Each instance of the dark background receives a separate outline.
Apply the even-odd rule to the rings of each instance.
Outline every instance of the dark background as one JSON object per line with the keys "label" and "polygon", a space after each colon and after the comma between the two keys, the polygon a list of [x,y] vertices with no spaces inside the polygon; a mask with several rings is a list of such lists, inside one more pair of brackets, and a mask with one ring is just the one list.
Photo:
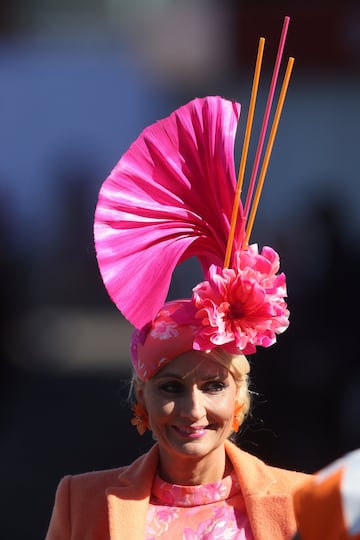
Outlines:
{"label": "dark background", "polygon": [[[140,438],[132,426],[126,400],[130,373],[128,346],[131,328],[109,300],[98,274],[92,238],[93,215],[100,185],[126,148],[144,127],[195,96],[218,94],[240,101],[246,111],[259,35],[266,37],[263,77],[265,82],[258,103],[263,106],[284,16],[289,14],[291,19],[284,57],[295,56],[295,66],[253,234],[255,242],[272,245],[281,255],[282,269],[287,275],[291,324],[277,345],[252,357],[253,412],[239,438],[240,445],[272,464],[312,472],[360,444],[360,374],[358,344],[359,207],[358,148],[359,103],[360,11],[357,2],[186,1],[180,2],[28,1],[2,2],[0,13],[0,240],[1,361],[0,366],[0,465],[1,491],[0,534],[2,538],[37,540],[45,537],[57,483],[63,475],[126,464],[152,444],[149,435]],[[188,294],[200,278],[197,265],[192,260],[176,272],[169,296]]]}

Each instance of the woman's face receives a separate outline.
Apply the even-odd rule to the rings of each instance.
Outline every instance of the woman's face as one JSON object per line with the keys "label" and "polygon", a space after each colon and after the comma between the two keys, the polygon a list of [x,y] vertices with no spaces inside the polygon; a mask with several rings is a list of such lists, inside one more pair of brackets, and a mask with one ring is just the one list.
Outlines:
{"label": "woman's face", "polygon": [[149,419],[149,426],[158,442],[160,447],[160,453],[168,458],[176,457],[201,458],[208,455],[223,445],[224,441],[231,433],[235,402],[238,393],[236,384],[232,376],[226,368],[210,358],[204,358],[203,354],[195,351],[191,351],[180,356],[168,363],[151,379],[142,384],[138,391],[138,397],[143,403],[147,411]]}

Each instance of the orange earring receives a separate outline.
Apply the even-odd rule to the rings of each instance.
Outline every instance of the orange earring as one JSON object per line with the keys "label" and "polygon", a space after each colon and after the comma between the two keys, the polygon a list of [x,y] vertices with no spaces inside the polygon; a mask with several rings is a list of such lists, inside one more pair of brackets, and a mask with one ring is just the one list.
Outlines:
{"label": "orange earring", "polygon": [[140,435],[143,435],[148,427],[148,416],[146,411],[142,404],[136,403],[132,408],[133,414],[134,412],[134,416],[131,420],[131,424],[136,427],[137,430]]}
{"label": "orange earring", "polygon": [[232,425],[232,429],[234,432],[238,432],[239,429],[241,424],[239,419],[238,416],[244,407],[244,403],[240,404],[238,400],[236,400],[235,403],[233,418]]}

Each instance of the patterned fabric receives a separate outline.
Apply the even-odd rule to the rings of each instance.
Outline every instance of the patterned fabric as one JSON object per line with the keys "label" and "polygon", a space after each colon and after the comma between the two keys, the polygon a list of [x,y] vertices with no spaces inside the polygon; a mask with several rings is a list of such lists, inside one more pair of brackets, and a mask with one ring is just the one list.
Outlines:
{"label": "patterned fabric", "polygon": [[154,481],[147,518],[146,535],[146,540],[161,539],[169,538],[187,540],[254,540],[251,531],[238,481],[234,473],[221,481],[201,486],[184,486],[169,484],[157,476]]}
{"label": "patterned fabric", "polygon": [[194,338],[195,329],[198,323],[195,318],[195,307],[190,300],[168,302],[157,315],[152,323],[140,330],[135,330],[132,335],[130,348],[132,364],[139,378],[143,380],[150,379],[157,371],[171,360],[184,353],[192,350]]}

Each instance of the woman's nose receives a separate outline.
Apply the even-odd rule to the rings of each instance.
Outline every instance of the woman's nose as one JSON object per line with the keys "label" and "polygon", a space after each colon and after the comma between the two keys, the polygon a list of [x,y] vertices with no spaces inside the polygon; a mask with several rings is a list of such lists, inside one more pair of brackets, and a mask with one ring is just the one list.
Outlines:
{"label": "woman's nose", "polygon": [[187,417],[191,418],[193,420],[197,420],[202,418],[206,415],[206,410],[204,406],[203,396],[200,390],[196,388],[192,388],[183,396],[182,405],[182,414]]}

